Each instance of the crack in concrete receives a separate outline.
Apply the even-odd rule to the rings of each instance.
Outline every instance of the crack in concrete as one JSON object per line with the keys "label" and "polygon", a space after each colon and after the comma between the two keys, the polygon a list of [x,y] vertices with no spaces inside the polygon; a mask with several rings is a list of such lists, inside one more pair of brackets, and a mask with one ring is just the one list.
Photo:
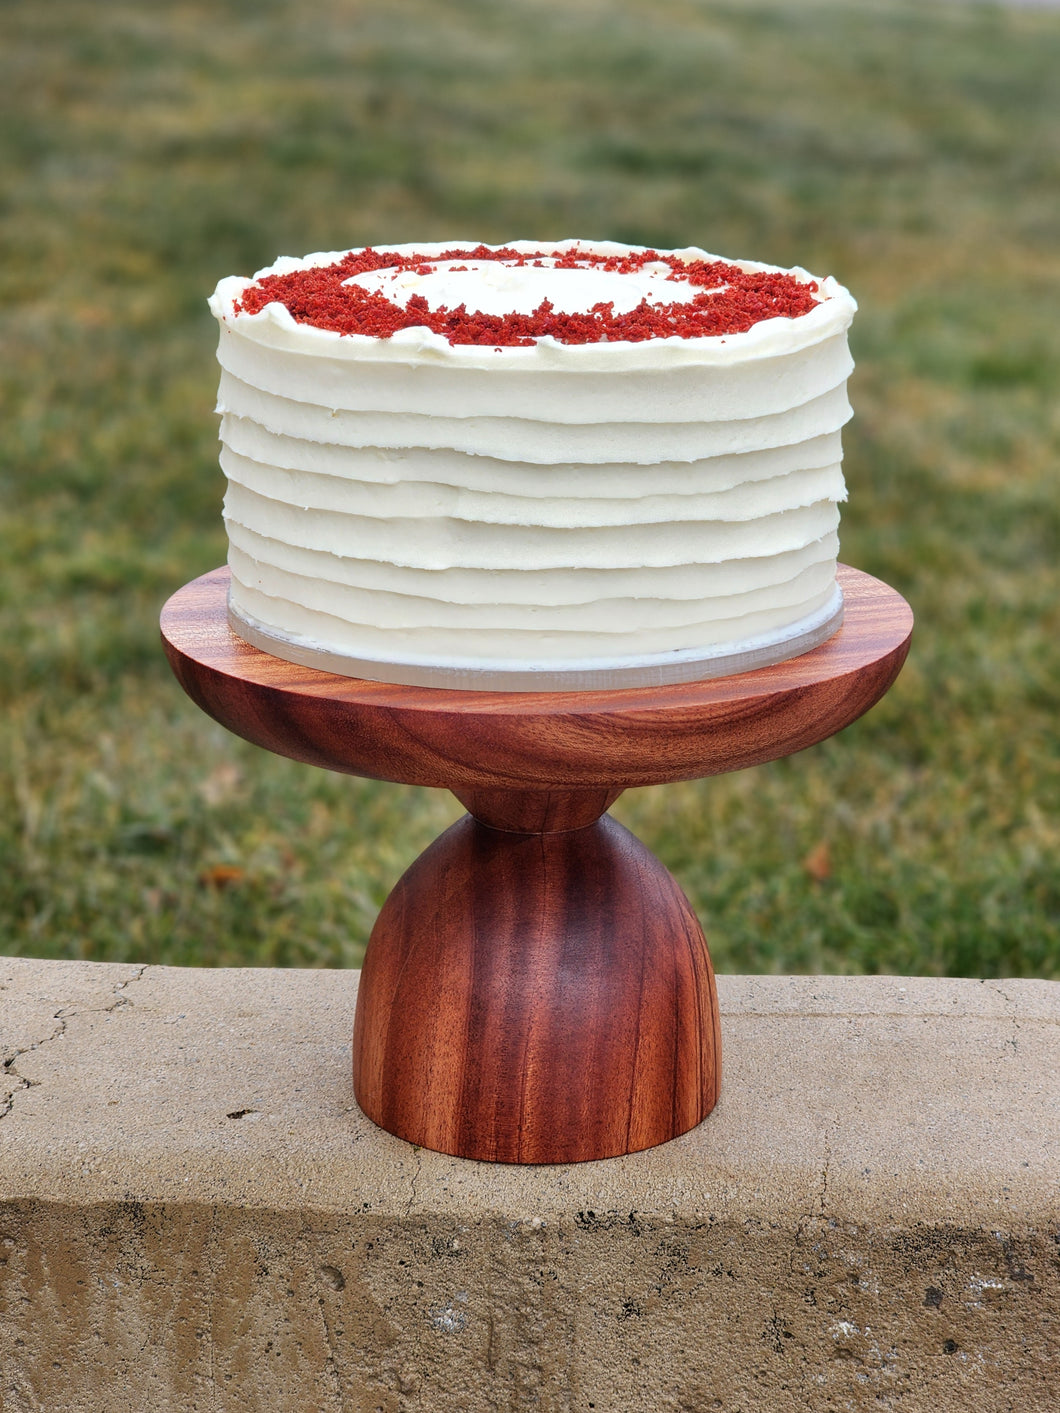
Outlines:
{"label": "crack in concrete", "polygon": [[1008,1043],[1014,1053],[1018,1053],[1019,1045],[1019,1040],[1021,1029],[1018,1004],[1011,996],[1004,991],[998,981],[991,982],[992,987],[1010,1009],[1009,1018],[1013,1028],[1013,1033]]}
{"label": "crack in concrete", "polygon": [[[797,1219],[792,1242],[789,1247],[787,1261],[789,1273],[793,1275],[800,1274],[796,1269],[796,1260],[802,1251],[804,1239],[811,1223],[824,1220],[827,1203],[829,1174],[832,1157],[832,1151],[830,1145],[826,1143],[823,1164],[820,1173],[820,1184],[816,1200],[818,1209],[806,1212]],[[804,1269],[800,1275],[805,1276]]]}
{"label": "crack in concrete", "polygon": [[821,1172],[821,1186],[818,1199],[819,1216],[824,1217],[828,1193],[828,1182],[830,1167],[832,1159],[832,1151],[830,1145],[826,1145],[823,1166]]}
{"label": "crack in concrete", "polygon": [[409,1217],[415,1204],[417,1196],[417,1186],[422,1170],[422,1152],[420,1147],[414,1145],[413,1149],[416,1159],[416,1166],[410,1181],[410,1195],[403,1214],[404,1219]]}
{"label": "crack in concrete", "polygon": [[[827,1205],[829,1175],[832,1158],[831,1146],[826,1142],[816,1198],[816,1210],[810,1209],[797,1218],[787,1253],[788,1274],[803,1284],[802,1299],[813,1306],[817,1306],[816,1287],[811,1283],[815,1278],[814,1274],[806,1269],[807,1261],[798,1259],[803,1255],[803,1246],[813,1224],[824,1222]],[[780,1356],[786,1355],[784,1340],[796,1339],[783,1319],[780,1306],[774,1303],[771,1318],[763,1329],[762,1338]]]}
{"label": "crack in concrete", "polygon": [[3,1064],[3,1073],[12,1077],[17,1082],[0,1107],[0,1122],[13,1111],[15,1096],[20,1092],[38,1086],[39,1081],[33,1081],[19,1074],[16,1064],[23,1056],[39,1049],[66,1033],[66,1021],[61,1007],[51,1018],[59,1023],[51,1034],[29,1045],[16,1050]]}
{"label": "crack in concrete", "polygon": [[134,1004],[123,994],[130,986],[142,979],[148,969],[149,964],[144,964],[139,966],[133,976],[129,978],[114,989],[115,1000],[110,1006],[103,1008],[106,1013],[112,1012],[123,1006]]}
{"label": "crack in concrete", "polygon": [[[89,1012],[73,1011],[61,1006],[51,1018],[59,1023],[52,1033],[29,1045],[16,1050],[2,1065],[2,1072],[18,1081],[0,1106],[0,1121],[9,1116],[14,1107],[15,1096],[20,1092],[39,1086],[40,1081],[31,1080],[21,1075],[16,1067],[17,1062],[25,1055],[35,1051],[65,1035],[67,1031],[67,1022],[96,1009],[90,1007]],[[110,1013],[121,1007],[133,1004],[122,993],[135,982],[141,979],[149,964],[142,964],[135,973],[112,991],[116,998],[110,1005],[101,1008],[103,1014]]]}

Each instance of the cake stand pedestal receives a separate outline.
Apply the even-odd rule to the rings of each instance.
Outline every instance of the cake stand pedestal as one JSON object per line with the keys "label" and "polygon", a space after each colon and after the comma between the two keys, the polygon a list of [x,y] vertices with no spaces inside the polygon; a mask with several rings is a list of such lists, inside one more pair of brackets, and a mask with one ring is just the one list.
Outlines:
{"label": "cake stand pedestal", "polygon": [[898,593],[864,573],[841,566],[845,624],[829,642],[789,662],[730,677],[689,684],[607,691],[528,693],[442,690],[354,679],[295,665],[260,651],[231,633],[226,616],[228,572],[221,568],[186,585],[164,607],[161,623],[166,653],[184,690],[206,713],[253,743],[308,764],[382,780],[449,788],[470,811],[416,859],[385,903],[370,939],[361,979],[353,1041],[354,1093],[367,1117],[411,1143],[469,1158],[521,1163],[583,1161],[639,1151],[684,1133],[708,1115],[718,1097],[721,1040],[713,974],[703,933],[679,886],[649,850],[604,812],[624,789],[728,772],[789,755],[839,731],[874,705],[895,680],[908,650],[913,615]]}

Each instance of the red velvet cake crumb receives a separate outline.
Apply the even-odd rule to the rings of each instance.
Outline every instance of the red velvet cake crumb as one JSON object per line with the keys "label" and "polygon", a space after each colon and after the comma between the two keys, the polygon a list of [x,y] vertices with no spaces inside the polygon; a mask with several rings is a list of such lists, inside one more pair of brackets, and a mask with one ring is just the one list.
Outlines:
{"label": "red velvet cake crumb", "polygon": [[[471,249],[453,249],[436,256],[360,250],[329,266],[265,276],[249,287],[234,307],[236,313],[256,314],[271,302],[281,302],[297,322],[347,335],[356,334],[385,339],[404,328],[425,327],[446,338],[451,345],[529,346],[546,335],[566,345],[676,337],[690,339],[744,332],[765,319],[803,316],[816,306],[817,282],[802,283],[789,273],[748,272],[721,261],[684,262],[674,256],[647,251],[612,257],[576,248],[568,251],[520,253],[511,248],[491,249],[481,246]],[[384,295],[342,283],[351,277],[380,269],[409,270],[428,275],[438,263],[456,260],[497,261],[514,266],[540,266],[546,258],[558,269],[598,268],[608,272],[633,273],[652,263],[665,263],[673,273],[666,278],[682,281],[704,291],[689,301],[650,304],[646,299],[630,312],[616,315],[611,304],[598,304],[585,313],[559,314],[546,299],[531,314],[494,315],[467,312],[466,306],[430,308],[422,296],[412,295],[404,308]]]}

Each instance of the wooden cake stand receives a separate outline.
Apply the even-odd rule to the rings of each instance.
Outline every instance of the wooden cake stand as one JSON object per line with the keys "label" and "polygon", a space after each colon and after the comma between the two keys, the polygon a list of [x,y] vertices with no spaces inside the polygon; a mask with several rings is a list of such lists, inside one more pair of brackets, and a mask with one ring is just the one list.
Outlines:
{"label": "wooden cake stand", "polygon": [[829,642],[787,663],[721,679],[656,688],[546,693],[464,691],[389,685],[301,667],[262,652],[232,634],[225,615],[229,572],[221,568],[188,584],[168,601],[160,619],[165,648],[180,685],[203,710],[240,736],[277,753],[320,767],[377,779],[450,789],[469,811],[414,862],[385,903],[370,939],[360,985],[353,1040],[354,1093],[365,1114],[393,1134],[428,1148],[475,1159],[523,1163],[582,1161],[635,1152],[682,1134],[699,1123],[716,1103],[720,1077],[720,1038],[714,977],[703,932],[678,885],[651,852],[604,812],[624,789],[728,772],[789,755],[839,731],[874,705],[893,683],[907,654],[913,615],[898,593],[864,573],[841,566],[845,624]]}

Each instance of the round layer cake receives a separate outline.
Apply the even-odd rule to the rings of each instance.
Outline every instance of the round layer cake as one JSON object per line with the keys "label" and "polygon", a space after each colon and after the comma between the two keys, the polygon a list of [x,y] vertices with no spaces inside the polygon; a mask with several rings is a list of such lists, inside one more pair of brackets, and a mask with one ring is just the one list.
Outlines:
{"label": "round layer cake", "polygon": [[230,618],[236,633],[277,656],[352,676],[443,687],[522,691],[653,685],[722,675],[788,659],[828,638],[841,623],[842,601],[836,582],[838,503],[845,498],[839,431],[849,417],[847,329],[857,306],[836,281],[750,262],[727,262],[697,249],[659,252],[610,243],[568,241],[499,247],[426,244],[287,257],[251,278],[222,279],[210,303],[221,327],[219,404],[231,575]]}

